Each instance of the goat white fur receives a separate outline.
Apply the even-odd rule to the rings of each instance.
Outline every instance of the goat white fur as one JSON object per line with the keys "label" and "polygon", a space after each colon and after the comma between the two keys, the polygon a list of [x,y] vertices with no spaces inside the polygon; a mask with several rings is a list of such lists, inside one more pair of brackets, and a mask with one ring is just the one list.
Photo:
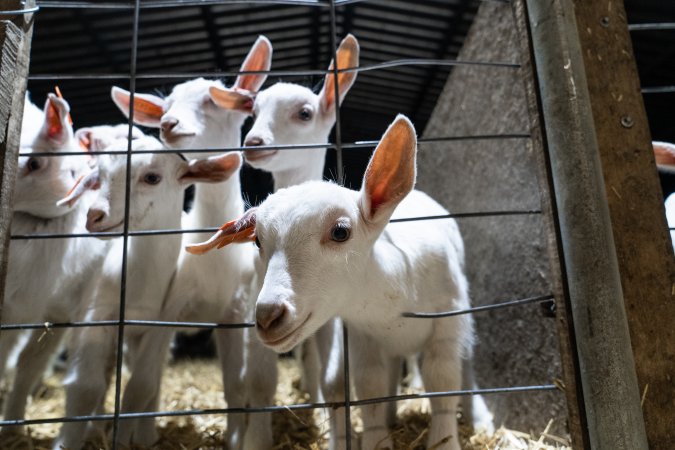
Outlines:
{"label": "goat white fur", "polygon": [[[101,151],[106,149],[113,150],[118,150],[125,151],[128,145],[127,140],[129,132],[129,123],[124,123],[115,125],[104,125],[81,128],[75,132],[75,138],[78,142],[81,148],[91,151]],[[132,129],[132,140],[140,139],[145,136],[140,129],[134,126]],[[112,148],[112,144],[116,142],[123,146],[120,148]]]}
{"label": "goat white fur", "polygon": [[[148,94],[136,94],[134,102],[134,122],[140,125],[160,128],[160,137],[167,147],[174,149],[211,149],[208,155],[220,154],[212,150],[227,147],[239,147],[241,140],[241,126],[251,111],[254,96],[266,79],[266,74],[244,74],[238,76],[232,88],[225,88],[220,81],[196,79],[175,86],[171,94],[164,99]],[[254,271],[255,250],[250,246],[237,246],[205,258],[197,258],[181,250],[178,262],[177,271],[167,296],[166,320],[234,323],[243,322],[246,314],[248,291]],[[239,177],[235,175],[222,184],[197,186],[193,206],[189,213],[183,216],[182,229],[195,229],[220,226],[226,218],[240,215],[244,210]],[[244,334],[242,330],[217,329],[214,334],[222,369],[225,399],[230,407],[243,407],[246,401],[242,378]],[[240,70],[245,71],[268,71],[271,65],[272,47],[268,39],[261,35],[252,47]],[[228,421],[227,440],[231,449],[238,449],[244,439],[245,415],[231,415]],[[129,93],[118,88],[112,88],[112,98],[125,115],[129,115]],[[205,234],[188,233],[183,235],[183,244],[187,245],[207,238]],[[233,101],[225,104],[217,97],[223,93],[229,94]],[[250,439],[259,436],[255,426],[251,426]],[[250,421],[265,420],[261,415],[257,414]]]}
{"label": "goat white fur", "polygon": [[[83,304],[83,289],[96,264],[102,257],[106,245],[102,242],[86,238],[68,239],[11,240],[9,251],[10,255],[2,316],[3,324],[66,322],[78,320]],[[83,199],[82,203],[74,207],[57,206],[55,202],[66,195],[79,176],[89,171],[88,156],[22,156],[19,160],[15,188],[14,205],[11,229],[13,235],[48,234],[68,234],[85,232],[85,213],[91,198]],[[50,94],[42,111],[26,98],[22,126],[21,153],[48,153],[56,155],[68,151],[79,151],[69,121],[69,107],[66,101]],[[24,419],[27,396],[34,390],[66,330],[56,328],[48,331],[39,329],[28,332],[28,339],[19,353],[13,385],[5,398],[4,420]],[[20,331],[3,331],[0,335],[0,379],[4,373],[9,353],[15,347]],[[18,427],[5,427],[3,433],[19,432]]]}
{"label": "goat white fur", "polygon": [[[357,192],[326,182],[311,182],[279,191],[266,199],[257,209],[250,210],[230,228],[239,230],[234,234],[226,227],[206,243],[193,247],[189,251],[202,252],[228,241],[245,241],[255,238],[260,247],[260,257],[266,269],[265,279],[256,304],[257,331],[261,340],[277,352],[289,351],[337,314],[348,324],[352,344],[354,388],[360,400],[388,395],[391,371],[397,371],[402,357],[421,353],[423,381],[428,391],[450,391],[461,389],[462,358],[472,347],[473,329],[471,316],[463,315],[440,319],[413,319],[401,317],[406,310],[436,312],[469,308],[468,286],[463,270],[463,244],[456,222],[452,219],[423,222],[407,222],[388,225],[390,218],[448,214],[446,210],[422,192],[414,191],[416,142],[414,127],[406,118],[399,116],[384,135],[368,166],[361,191]],[[445,450],[459,450],[456,414],[458,397],[431,398],[432,417],[427,446]],[[393,447],[389,435],[386,404],[362,406],[363,423],[362,448]]]}
{"label": "goat white fur", "polygon": [[[184,188],[196,182],[222,182],[237,174],[241,161],[240,154],[234,153],[188,162],[178,155],[164,152],[152,154],[132,154],[128,230],[174,229],[180,227]],[[128,237],[125,319],[164,320],[165,299],[175,270],[180,248],[181,236],[176,234],[163,236],[132,236]],[[65,381],[67,397],[65,413],[69,416],[86,415],[99,412],[114,367],[117,330],[113,327],[88,327],[76,331],[69,371]],[[131,374],[122,399],[122,412],[156,411],[158,407],[160,380],[171,334],[171,329],[152,327],[126,327],[124,335],[127,351],[125,358]],[[87,229],[92,232],[123,231],[127,155],[107,155],[99,159],[98,168],[85,177],[65,201],[74,202],[85,189],[96,189],[97,195],[87,215]],[[91,302],[84,318],[89,321],[119,319],[121,265],[124,241],[118,238],[114,242],[88,291]],[[149,446],[158,439],[153,419],[126,420],[120,423],[119,440],[123,445],[137,444]],[[86,423],[64,423],[59,437],[53,444],[54,450],[63,447],[73,450],[81,448],[86,435]],[[163,148],[160,141],[147,137],[133,141],[134,149],[154,150]]]}
{"label": "goat white fur", "polygon": [[[304,86],[287,83],[278,83],[258,93],[253,104],[254,122],[244,141],[245,146],[317,144],[317,148],[294,150],[275,150],[253,149],[244,151],[245,160],[253,167],[273,173],[274,191],[312,180],[321,180],[323,176],[326,148],[320,146],[328,143],[329,134],[336,120],[335,76],[329,73],[325,78],[323,87],[317,95]],[[341,343],[342,325],[338,318],[328,323],[297,349],[301,354],[302,382],[312,401],[319,401],[319,384],[326,384],[323,389],[326,399],[339,401],[343,396],[341,345],[333,345],[334,339]],[[272,405],[276,387],[276,360],[257,340],[251,340],[249,347],[245,378],[258,388],[250,391],[251,397],[248,402],[254,406]],[[344,38],[336,52],[338,69],[357,67],[359,59],[359,46],[355,37],[351,34]],[[341,72],[336,79],[340,94],[336,104],[341,103],[356,79],[356,72]],[[257,430],[257,448],[269,447],[272,439],[271,428],[259,426]],[[222,91],[213,99],[224,107],[237,101],[237,92]],[[344,436],[343,411],[331,410],[332,432],[338,426],[338,434]],[[263,273],[258,273],[258,286],[252,287],[252,295],[254,299],[261,287]],[[325,371],[331,369],[330,384],[324,383],[326,376],[320,373],[321,368]],[[264,416],[258,415],[251,420],[262,420]],[[328,69],[332,71],[334,66],[332,61]],[[335,433],[331,433],[331,443],[333,443]]]}

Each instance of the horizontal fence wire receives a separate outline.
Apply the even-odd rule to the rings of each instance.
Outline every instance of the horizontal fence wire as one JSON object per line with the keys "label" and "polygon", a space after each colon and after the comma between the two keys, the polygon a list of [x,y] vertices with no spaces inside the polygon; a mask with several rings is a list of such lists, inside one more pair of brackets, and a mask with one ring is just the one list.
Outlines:
{"label": "horizontal fence wire", "polygon": [[[520,64],[516,62],[504,61],[486,61],[474,60],[440,59],[407,58],[407,59],[390,60],[363,66],[347,68],[337,70],[338,73],[361,72],[411,66],[445,66],[449,67],[460,66],[479,66],[512,69],[520,69]],[[308,70],[279,70],[257,71],[216,71],[194,72],[158,72],[140,73],[136,75],[136,79],[172,79],[213,78],[232,77],[240,75],[265,74],[269,76],[289,77],[293,76],[302,77],[333,74],[335,70],[317,69]],[[45,73],[29,75],[28,80],[33,81],[46,80],[50,81],[59,80],[83,80],[128,79],[129,75],[125,73],[92,73],[54,74]]]}
{"label": "horizontal fence wire", "polygon": [[[538,209],[527,209],[523,210],[493,211],[458,213],[451,213],[443,215],[425,216],[391,219],[390,223],[421,221],[447,219],[461,219],[479,217],[487,217],[510,216],[533,215],[541,214],[542,211]],[[122,237],[125,233],[117,232],[94,232],[90,233],[53,233],[12,235],[11,240],[52,239],[85,238],[113,238]],[[212,233],[218,231],[219,227],[209,227],[205,228],[183,229],[145,230],[128,230],[127,236],[145,236],[168,235],[195,233]]]}
{"label": "horizontal fence wire", "polygon": [[[105,320],[103,321],[89,321],[53,323],[49,322],[26,324],[0,324],[0,331],[9,330],[43,330],[48,331],[55,328],[103,327],[124,325],[131,326],[140,326],[174,328],[228,329],[249,328],[256,326],[254,322],[232,323],[219,323],[143,320]],[[502,301],[488,305],[438,313],[402,313],[403,317],[418,318],[438,318],[477,313],[508,308],[533,303],[541,303],[546,301],[555,300],[553,294],[546,294],[538,296],[514,300]]]}
{"label": "horizontal fence wire", "polygon": [[550,294],[522,299],[507,301],[494,304],[474,307],[456,311],[434,312],[406,312],[402,314],[403,317],[428,319],[433,318],[441,318],[462,315],[462,314],[473,313],[495,310],[509,307],[518,306],[534,303],[541,303],[547,301],[554,300],[554,296]]}
{"label": "horizontal fence wire", "polygon": [[[330,8],[331,4],[329,0],[154,0],[147,0],[140,5],[141,9],[171,8],[182,7],[209,6],[233,4],[234,5],[243,4],[250,5],[254,4],[273,5],[288,5]],[[44,0],[36,2],[42,8],[97,9],[125,9],[127,10],[135,8],[133,2],[112,2],[114,1],[103,2],[68,0]],[[373,0],[335,0],[334,2],[336,7],[345,6],[358,3],[366,3]],[[474,0],[475,2],[506,3],[510,3],[510,0]]]}
{"label": "horizontal fence wire", "polygon": [[28,8],[19,10],[0,10],[0,15],[23,15],[33,13],[39,11],[40,7],[38,6]]}
{"label": "horizontal fence wire", "polygon": [[[176,417],[187,416],[237,414],[250,413],[270,413],[299,410],[330,409],[345,407],[345,402],[319,402],[300,404],[263,406],[261,407],[209,408],[189,410],[127,413],[119,413],[119,420],[145,418]],[[533,385],[480,389],[431,392],[415,394],[407,394],[363,399],[350,401],[351,406],[361,406],[371,404],[440,397],[446,397],[476,395],[487,395],[510,394],[553,391],[561,389],[555,384],[542,384],[540,385]],[[0,426],[26,426],[59,423],[93,421],[109,421],[114,419],[114,414],[99,414],[101,415],[78,416],[23,420],[0,420]]]}
{"label": "horizontal fence wire", "polygon": [[675,85],[671,85],[673,86],[665,86],[649,87],[645,87],[641,88],[641,92],[644,94],[652,94],[671,93],[675,92]]}
{"label": "horizontal fence wire", "polygon": [[[264,145],[252,147],[241,146],[237,147],[208,148],[194,149],[168,149],[146,150],[133,150],[133,154],[160,154],[165,153],[188,154],[194,154],[220,152],[247,151],[261,151],[274,150],[281,151],[315,149],[337,149],[336,143],[316,143],[314,144],[276,145]],[[532,136],[528,133],[508,133],[503,134],[468,135],[426,138],[418,138],[418,144],[483,140],[528,139]],[[19,157],[58,157],[92,155],[126,155],[126,150],[115,150],[87,151],[43,152],[20,152]],[[342,143],[340,148],[347,149],[374,148],[380,141],[359,141],[352,143]]]}
{"label": "horizontal fence wire", "polygon": [[629,24],[628,27],[629,31],[663,31],[668,30],[670,31],[675,30],[675,22],[663,22],[659,23],[643,23]]}

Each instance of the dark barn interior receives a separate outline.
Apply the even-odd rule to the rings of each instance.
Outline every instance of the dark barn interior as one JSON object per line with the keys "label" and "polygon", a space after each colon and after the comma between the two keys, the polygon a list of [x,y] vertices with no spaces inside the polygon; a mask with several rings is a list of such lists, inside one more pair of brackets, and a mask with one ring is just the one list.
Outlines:
{"label": "dark barn interior", "polygon": [[[327,69],[332,53],[329,32],[331,19],[328,8],[311,6],[265,4],[261,3],[203,1],[184,1],[182,7],[162,8],[162,0],[144,0],[142,4],[138,45],[137,92],[169,93],[173,85],[197,76],[221,78],[231,82],[251,44],[260,33],[266,35],[274,45],[273,70],[287,73]],[[109,87],[115,83],[128,88],[132,28],[132,4],[127,1],[57,1],[38,1],[42,9],[37,16],[31,55],[29,89],[38,104],[57,83],[71,105],[76,127],[124,122],[124,118],[109,99]],[[480,2],[469,0],[377,0],[338,2],[336,21],[339,36],[354,33],[361,43],[361,66],[370,66],[412,58],[453,60],[457,55]],[[396,111],[408,115],[422,133],[452,66],[408,65],[360,73],[341,110],[342,142],[377,140]],[[675,142],[675,114],[672,107],[675,96],[675,46],[675,30],[657,31],[633,30],[632,37],[653,139]],[[627,0],[625,4],[630,24],[675,21],[675,7],[667,2]],[[370,152],[361,149],[346,149],[344,156],[346,184],[357,187]],[[242,175],[251,203],[259,203],[272,187],[266,174],[247,168]],[[303,83],[308,86],[320,86],[323,75],[284,75],[270,75],[266,85],[283,80]],[[334,152],[329,152],[325,176],[333,179],[336,172]],[[675,191],[675,183],[663,178],[664,193]],[[58,75],[87,74],[87,79],[58,79]]]}

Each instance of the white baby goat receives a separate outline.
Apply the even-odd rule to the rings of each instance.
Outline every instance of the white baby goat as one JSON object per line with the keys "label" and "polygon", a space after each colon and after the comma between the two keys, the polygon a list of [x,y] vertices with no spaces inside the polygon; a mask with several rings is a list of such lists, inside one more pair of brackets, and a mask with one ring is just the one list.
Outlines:
{"label": "white baby goat", "polygon": [[[17,323],[69,322],[77,320],[82,307],[84,286],[103,254],[105,243],[88,238],[11,240],[10,255],[2,316],[3,323]],[[87,156],[36,156],[22,156],[19,161],[15,190],[11,234],[68,234],[85,232],[85,214],[90,198],[73,208],[56,205],[57,200],[65,196],[80,175],[89,170]],[[26,99],[22,124],[21,149],[23,153],[46,153],[56,155],[63,152],[80,150],[73,137],[73,131],[69,121],[69,106],[66,101],[50,94],[42,111]],[[31,331],[25,344],[19,353],[13,385],[5,399],[4,420],[24,418],[27,397],[40,379],[51,357],[60,344],[65,328],[41,329]],[[4,373],[9,353],[15,345],[20,331],[3,331],[0,335],[0,379]],[[7,426],[2,433],[11,433],[19,429]]]}
{"label": "white baby goat", "polygon": [[[245,150],[245,160],[253,167],[273,173],[275,191],[308,181],[323,179],[326,148],[320,146],[328,144],[329,134],[336,120],[335,76],[327,73],[322,90],[317,95],[305,86],[288,83],[277,83],[247,99],[253,102],[254,123],[244,140],[244,146],[318,144],[316,148],[296,150]],[[322,391],[325,400],[338,401],[344,397],[342,362],[342,325],[338,318],[330,321],[296,350],[301,352],[302,382],[312,401],[319,401],[319,384],[323,384]],[[270,352],[257,342],[250,343],[246,377],[259,388],[251,392],[254,397],[249,401],[256,406],[272,404],[276,386],[276,360],[265,353]],[[359,44],[355,37],[349,33],[341,42],[336,52],[338,69],[358,67],[359,62]],[[214,102],[225,107],[232,104],[246,102],[246,97],[242,93],[212,88]],[[357,72],[339,72],[337,79],[339,97],[336,103],[341,104],[356,78]],[[342,410],[331,410],[331,448],[334,448],[335,435],[344,436],[344,414]],[[328,70],[333,70],[334,66],[332,61]],[[254,296],[261,286],[254,288]],[[262,284],[263,273],[258,278]]]}
{"label": "white baby goat", "polygon": [[[139,125],[160,128],[160,137],[167,147],[174,149],[214,149],[239,146],[241,141],[241,127],[252,108],[252,99],[266,79],[266,74],[243,74],[238,77],[231,88],[225,88],[220,81],[200,79],[192,80],[176,86],[166,99],[147,94],[136,94],[134,104],[134,121]],[[247,246],[236,246],[221,254],[215,254],[208,258],[198,258],[181,251],[176,275],[166,301],[174,316],[168,315],[166,320],[237,323],[244,320],[248,290],[253,272],[254,249]],[[195,229],[218,226],[227,218],[239,215],[244,211],[239,175],[217,185],[197,185],[192,210],[183,218],[182,229]],[[214,333],[222,369],[225,397],[230,407],[242,407],[246,401],[241,376],[243,361],[243,331],[220,329]],[[260,35],[239,70],[244,71],[266,71],[271,67],[272,47],[268,39]],[[229,416],[227,438],[231,449],[239,448],[245,429],[245,415],[240,414]],[[129,92],[113,87],[112,97],[124,114],[129,115]],[[211,92],[230,92],[239,100],[218,107]],[[268,415],[257,414],[251,417],[250,435],[254,440],[257,435],[255,422],[264,421],[260,426],[271,427]],[[183,235],[183,245],[204,240],[208,235],[188,233]]]}
{"label": "white baby goat", "polygon": [[[197,182],[222,182],[238,174],[241,158],[237,152],[202,160],[185,161],[179,155],[168,153],[132,155],[129,215],[129,230],[179,229],[185,186]],[[128,244],[125,318],[130,319],[150,320],[167,319],[163,314],[164,302],[180,251],[180,234],[161,236],[130,236]],[[113,327],[91,327],[77,330],[69,373],[65,381],[67,394],[66,415],[73,416],[96,413],[102,402],[113,369],[117,330]],[[128,348],[127,363],[132,374],[123,394],[122,412],[156,411],[158,407],[159,384],[171,334],[171,329],[127,326],[125,330],[125,341]],[[96,189],[98,194],[87,214],[87,229],[92,232],[121,231],[124,219],[126,155],[106,155],[99,160],[98,168],[82,180],[66,201],[71,204],[86,189]],[[84,320],[116,320],[119,316],[120,282],[123,241],[117,238],[106,256],[101,271],[93,279],[88,293],[91,301]],[[120,421],[119,441],[123,444],[151,445],[158,439],[153,419]],[[87,423],[64,423],[59,437],[52,446],[55,450],[63,447],[74,450],[82,447]],[[149,137],[156,145],[144,146],[142,140],[134,141],[138,149],[161,149],[161,143]]]}
{"label": "white baby goat", "polygon": [[[128,123],[114,125],[104,125],[81,128],[75,132],[75,137],[78,142],[81,149],[85,149],[91,151],[101,151],[106,149],[113,150],[126,150],[127,146],[127,141],[120,140],[128,138],[129,128]],[[132,127],[132,140],[143,138],[145,135],[136,127]],[[117,140],[122,147],[120,148],[112,148],[111,145]]]}
{"label": "white baby goat", "polygon": [[[389,374],[398,366],[401,357],[421,353],[421,374],[428,391],[449,391],[461,389],[462,355],[470,350],[473,338],[472,320],[469,314],[440,319],[413,319],[401,317],[405,311],[436,312],[469,308],[468,286],[463,270],[464,249],[457,225],[454,219],[388,224],[390,218],[448,214],[446,210],[422,192],[414,191],[416,143],[414,127],[406,118],[399,116],[384,135],[367,168],[361,191],[357,192],[327,182],[311,182],[279,191],[231,225],[225,227],[204,244],[192,246],[189,251],[200,253],[220,244],[255,239],[260,248],[260,256],[266,267],[265,280],[256,305],[257,332],[261,340],[277,352],[289,351],[337,314],[346,322],[351,332],[354,386],[360,400],[388,395]],[[456,413],[458,396],[431,397],[432,418],[427,445],[438,449],[459,450]],[[392,446],[387,425],[387,404],[362,406],[363,425],[362,446],[364,450]]]}

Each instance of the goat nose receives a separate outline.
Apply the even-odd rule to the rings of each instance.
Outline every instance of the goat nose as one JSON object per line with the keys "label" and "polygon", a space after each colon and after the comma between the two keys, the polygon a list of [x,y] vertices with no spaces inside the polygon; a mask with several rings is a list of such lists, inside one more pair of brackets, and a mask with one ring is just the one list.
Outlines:
{"label": "goat nose", "polygon": [[99,223],[103,220],[105,216],[105,212],[102,210],[94,208],[90,208],[87,214],[87,219],[86,228],[89,230],[93,229],[95,225]]}
{"label": "goat nose", "polygon": [[255,136],[251,137],[249,137],[245,140],[244,145],[248,147],[252,147],[264,145],[264,142],[262,138]]}
{"label": "goat nose", "polygon": [[264,331],[269,331],[278,326],[282,323],[287,312],[286,306],[282,303],[273,303],[269,304],[260,304],[256,306],[256,326]]}
{"label": "goat nose", "polygon": [[172,131],[178,124],[179,123],[178,119],[172,118],[166,118],[161,121],[160,125],[162,133],[167,133]]}

